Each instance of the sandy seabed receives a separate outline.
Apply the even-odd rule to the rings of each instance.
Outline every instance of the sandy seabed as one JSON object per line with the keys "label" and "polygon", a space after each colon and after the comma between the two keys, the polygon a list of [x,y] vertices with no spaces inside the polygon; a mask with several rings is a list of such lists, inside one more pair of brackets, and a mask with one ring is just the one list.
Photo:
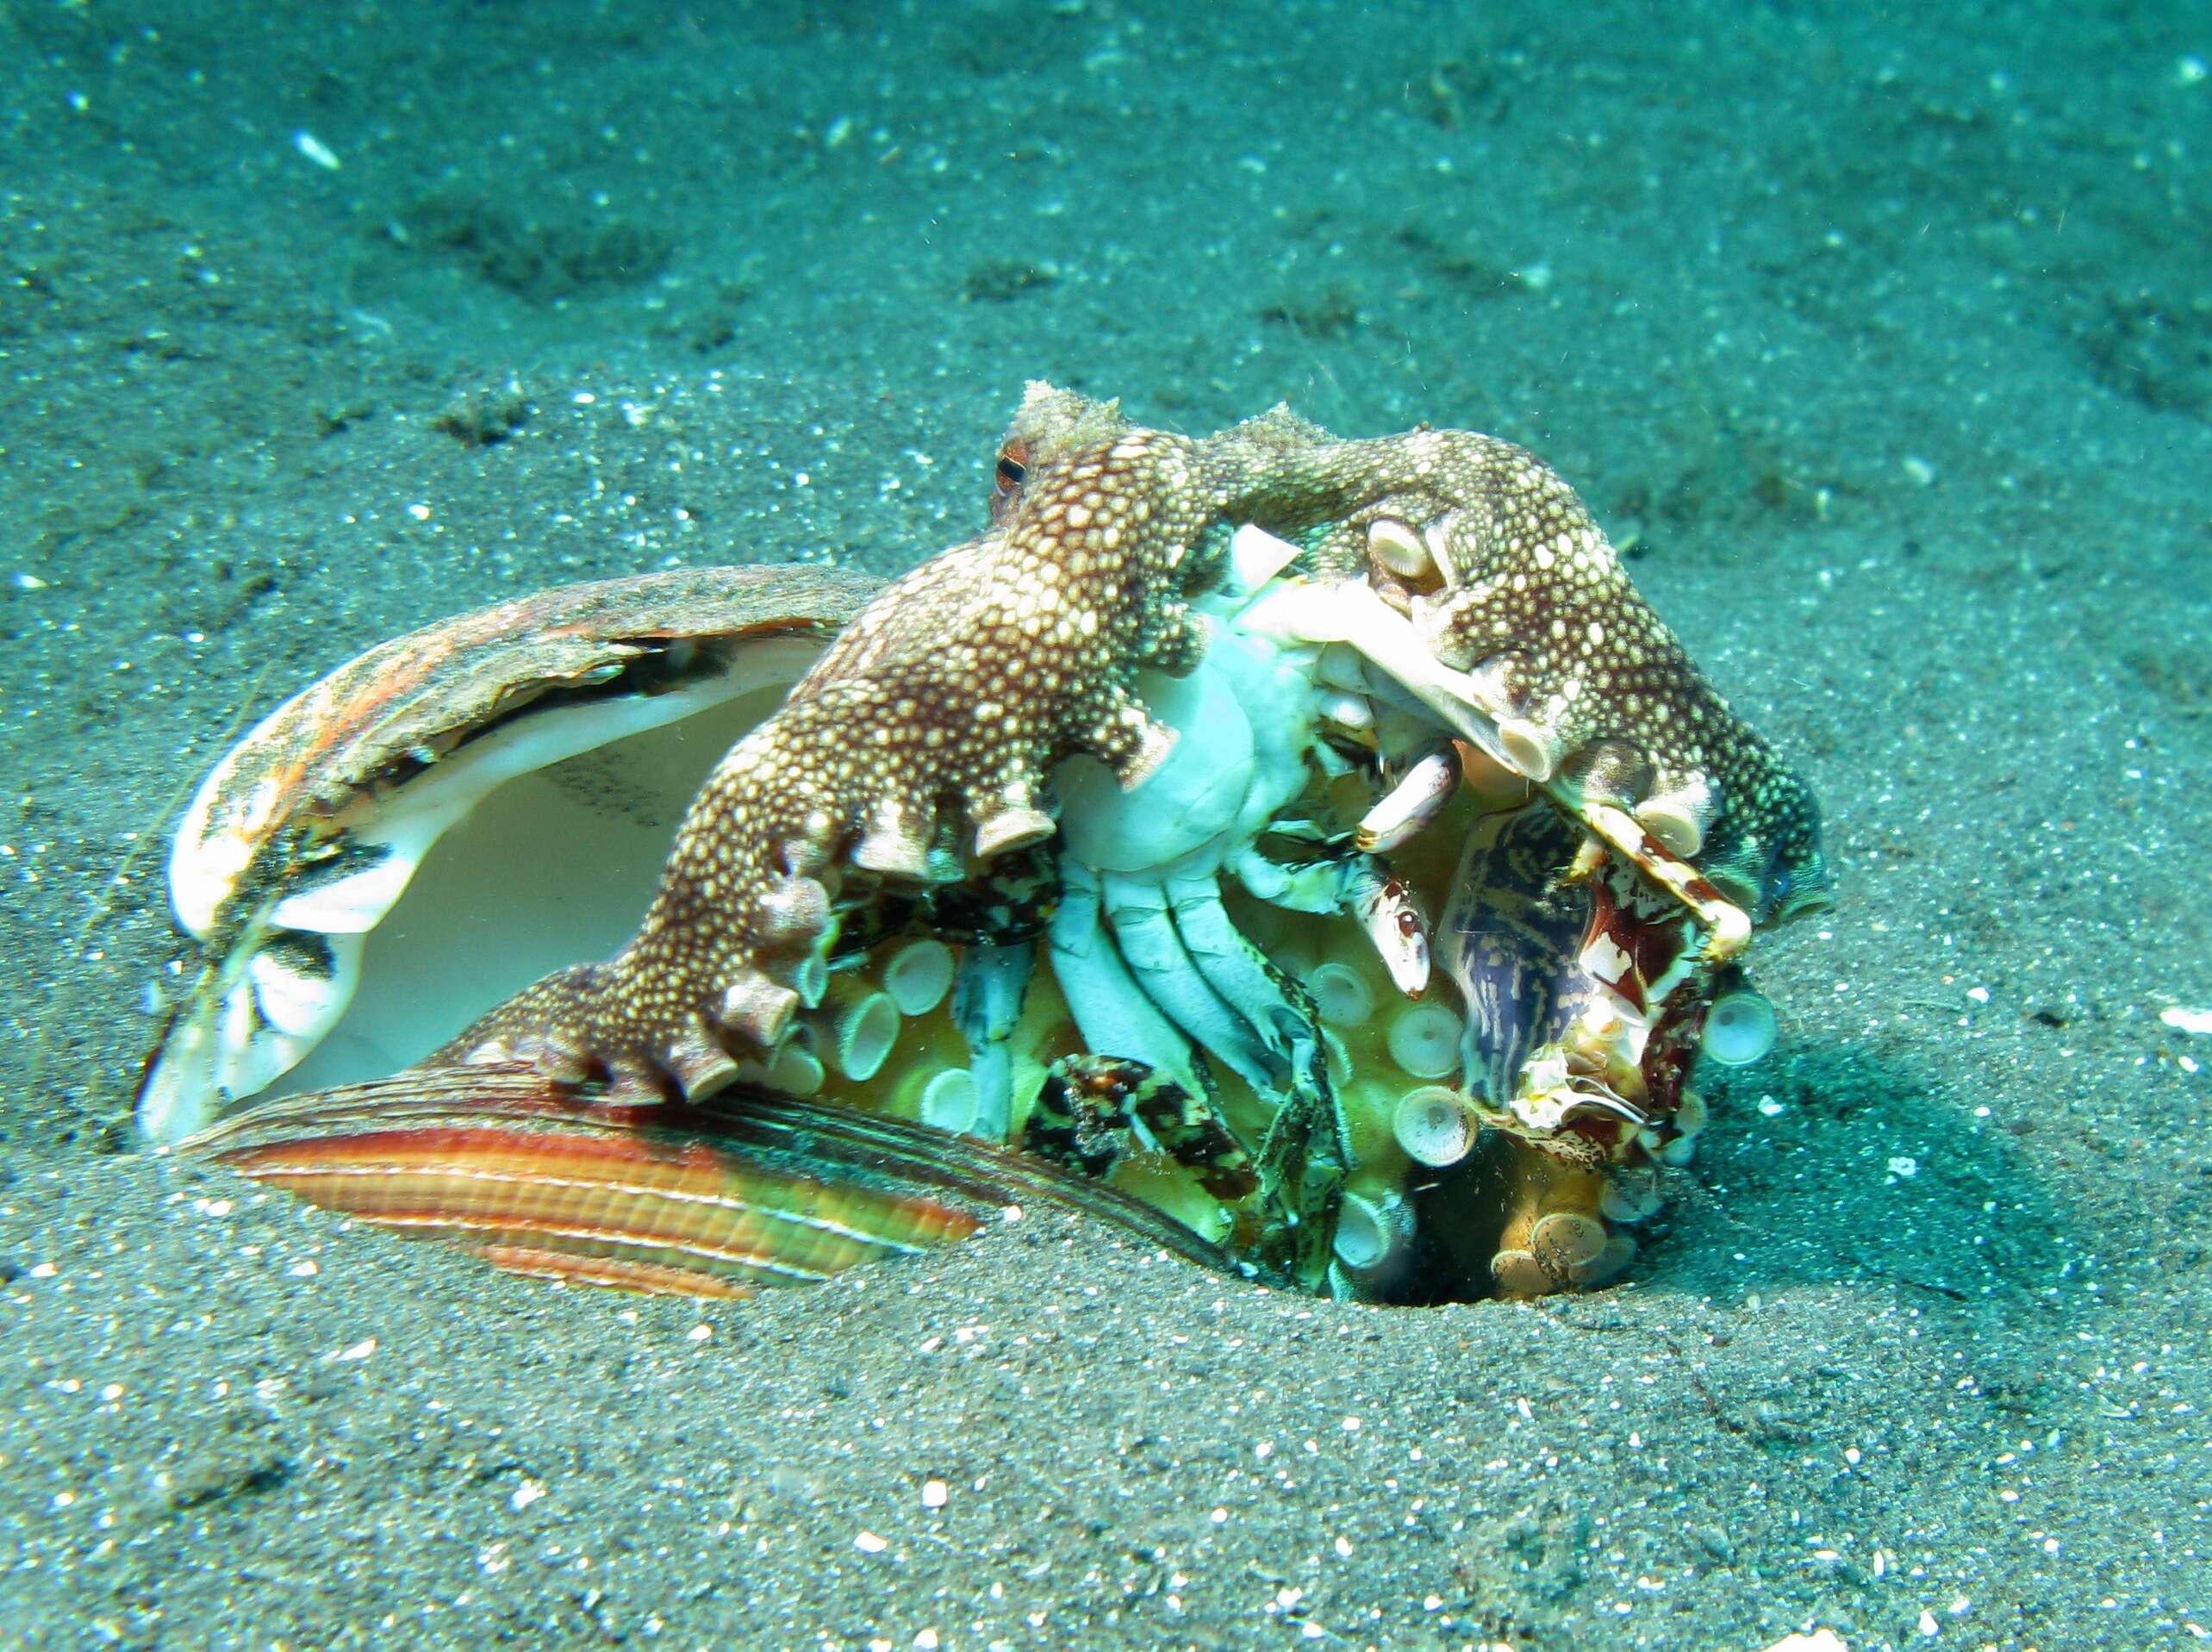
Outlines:
{"label": "sandy seabed", "polygon": [[[33,1646],[1283,1646],[1754,1649],[1822,1626],[1853,1647],[2186,1647],[2212,1631],[2212,1175],[2203,1150],[2212,1044],[2159,1017],[2212,1004],[2203,887],[2212,780],[2212,34],[2184,7],[1799,8],[1559,8],[1049,5],[229,8],[27,2],[0,11],[0,728],[14,817],[0,822],[9,1047],[0,1122],[0,1639]],[[819,557],[890,572],[973,531],[995,435],[1031,375],[1121,397],[1140,421],[1208,431],[1281,400],[1348,434],[1449,423],[1528,443],[1579,485],[1697,658],[1823,792],[1842,901],[1758,949],[1783,1046],[1710,1087],[1716,1121],[1625,1285],[1571,1300],[1395,1312],[1292,1299],[1203,1274],[1079,1220],[1037,1211],[932,1259],[709,1309],[513,1281],[137,1150],[128,1100],[178,949],[162,906],[161,841],[188,789],[245,720],[376,639],[521,589],[677,564]]]}

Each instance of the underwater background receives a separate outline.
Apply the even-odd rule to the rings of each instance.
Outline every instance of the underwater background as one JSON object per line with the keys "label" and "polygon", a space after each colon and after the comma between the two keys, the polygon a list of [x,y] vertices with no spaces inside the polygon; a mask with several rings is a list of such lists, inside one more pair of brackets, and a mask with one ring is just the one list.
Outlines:
{"label": "underwater background", "polygon": [[[2212,1633],[2212,14],[2184,5],[1418,5],[359,3],[280,8],[11,0],[0,6],[0,944],[8,1035],[0,1141],[0,1643],[39,1646],[1273,1646],[1759,1649],[1815,1629],[1862,1647],[2185,1647]],[[1110,396],[1142,423],[1206,433],[1281,402],[1345,434],[1472,427],[1531,446],[1580,489],[1696,658],[1822,793],[1841,902],[1757,949],[1785,1036],[1766,1061],[1708,1081],[1714,1122],[1625,1284],[1582,1297],[1397,1312],[1269,1294],[1048,1212],[935,1256],[726,1306],[538,1287],[137,1150],[128,1101],[177,955],[159,874],[189,789],[247,720],[377,639],[524,589],[678,564],[814,558],[889,573],[975,531],[998,431],[1037,377]]]}

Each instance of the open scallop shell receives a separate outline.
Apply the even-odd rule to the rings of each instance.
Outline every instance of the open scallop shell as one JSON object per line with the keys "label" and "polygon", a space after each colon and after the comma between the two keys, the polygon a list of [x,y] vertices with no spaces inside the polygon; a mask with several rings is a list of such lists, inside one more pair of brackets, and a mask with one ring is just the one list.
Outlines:
{"label": "open scallop shell", "polygon": [[[279,707],[223,758],[194,798],[176,837],[169,870],[178,919],[200,944],[196,971],[149,1066],[140,1098],[140,1123],[155,1141],[175,1141],[289,1074],[302,1089],[387,1072],[423,1055],[480,1010],[558,965],[609,951],[643,911],[682,809],[722,749],[773,707],[876,588],[866,577],[813,567],[773,566],[670,572],[553,589],[437,624],[371,650]],[[408,941],[408,968],[363,970],[364,953],[390,938]],[[514,832],[528,828],[529,855],[512,853]],[[416,877],[443,839],[432,875]]]}

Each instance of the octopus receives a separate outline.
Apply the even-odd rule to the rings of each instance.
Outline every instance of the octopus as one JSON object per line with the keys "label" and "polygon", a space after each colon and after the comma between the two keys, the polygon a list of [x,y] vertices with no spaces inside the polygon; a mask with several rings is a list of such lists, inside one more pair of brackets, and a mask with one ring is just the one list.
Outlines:
{"label": "octopus", "polygon": [[[1483,434],[1424,427],[1380,439],[1340,439],[1282,408],[1204,439],[1135,426],[1112,403],[1034,383],[1000,446],[985,531],[885,585],[801,568],[707,570],[550,592],[387,644],[278,709],[211,774],[178,833],[171,898],[202,955],[198,977],[150,1065],[140,1107],[148,1132],[346,1209],[466,1241],[506,1266],[664,1289],[819,1271],[973,1225],[1010,1189],[1083,1206],[1224,1265],[1314,1290],[1383,1300],[1573,1289],[1613,1275],[1704,1122],[1693,1063],[1752,1058],[1773,1040],[1772,1013],[1742,976],[1752,931],[1826,904],[1829,884],[1811,792],[1713,689],[1642,596],[1573,489],[1529,452]],[[682,814],[635,932],[601,958],[567,962],[394,1061],[397,1073],[236,1109],[331,1039],[354,995],[364,951],[439,841],[499,789],[578,773],[620,737],[707,725],[738,732]],[[831,1262],[790,1240],[663,1231],[700,1153],[726,1205],[861,1237]],[[545,1192],[592,1178],[634,1204],[628,1233]],[[514,825],[492,831],[478,890],[530,860]],[[488,1181],[515,1191],[497,1219],[458,1209]],[[586,848],[571,886],[605,882]],[[639,1195],[640,1154],[667,1185]]]}

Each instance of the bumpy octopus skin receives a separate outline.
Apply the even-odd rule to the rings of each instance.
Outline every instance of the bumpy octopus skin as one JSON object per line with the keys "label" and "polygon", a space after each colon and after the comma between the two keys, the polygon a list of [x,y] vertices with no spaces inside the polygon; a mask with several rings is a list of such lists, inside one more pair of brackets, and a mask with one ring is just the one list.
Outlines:
{"label": "bumpy octopus skin", "polygon": [[1004,442],[991,531],[928,562],[880,592],[773,715],[726,754],[691,807],[641,930],[612,960],[558,971],[479,1021],[431,1061],[529,1061],[561,1077],[610,1079],[623,1088],[718,1089],[788,1027],[829,926],[841,865],[912,880],[945,875],[951,848],[983,860],[1050,835],[1047,775],[1066,756],[1089,752],[1136,785],[1173,742],[1131,691],[1140,667],[1183,673],[1202,656],[1206,636],[1184,601],[1217,579],[1226,528],[1248,522],[1306,545],[1316,576],[1349,579],[1369,565],[1379,535],[1393,546],[1424,534],[1434,589],[1385,589],[1444,666],[1474,673],[1582,787],[1630,804],[1654,795],[1685,800],[1703,869],[1731,880],[1759,917],[1816,900],[1825,882],[1811,796],[1705,682],[1636,591],[1573,491],[1532,454],[1486,436],[1424,428],[1381,439],[1343,441],[1280,409],[1202,440],[1128,425],[1112,404],[1034,384]]}

